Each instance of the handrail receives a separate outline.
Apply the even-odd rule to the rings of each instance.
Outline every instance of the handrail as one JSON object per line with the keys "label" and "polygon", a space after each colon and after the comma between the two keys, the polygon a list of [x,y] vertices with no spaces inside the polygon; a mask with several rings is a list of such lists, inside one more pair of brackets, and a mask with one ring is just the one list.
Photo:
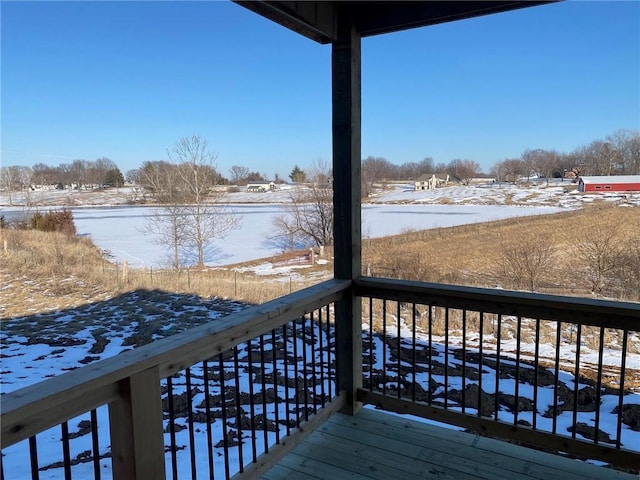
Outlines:
{"label": "handrail", "polygon": [[372,277],[359,277],[354,280],[354,288],[356,296],[382,298],[404,302],[423,302],[427,297],[430,305],[472,310],[477,309],[492,313],[526,317],[541,318],[548,316],[556,320],[585,325],[622,329],[631,327],[629,322],[640,322],[640,303],[635,303],[522,292],[401,280]]}
{"label": "handrail", "polygon": [[[565,452],[579,457],[597,459],[637,471],[640,453],[623,430],[623,414],[630,375],[629,356],[635,354],[629,347],[640,330],[640,304],[614,301],[527,293],[369,277],[354,278],[353,294],[369,301],[368,324],[364,329],[363,387],[357,388],[357,400],[385,410],[411,414],[459,426],[531,446]],[[615,415],[613,429],[601,432],[603,414]],[[607,334],[616,339],[619,349],[615,357],[604,354],[612,347]],[[604,411],[604,396],[616,404],[615,411]],[[585,414],[590,403],[595,404],[593,418],[585,419]],[[552,393],[546,400],[542,393],[545,388],[552,388]],[[571,415],[560,420],[563,411]],[[596,357],[589,357],[589,348]],[[561,371],[567,374],[561,381]],[[530,384],[525,390],[521,383]],[[551,419],[547,424],[542,417]]]}
{"label": "handrail", "polygon": [[322,283],[243,311],[138,348],[1,396],[0,400],[1,448],[5,448],[75,416],[118,399],[121,395],[119,381],[152,368],[158,368],[161,378],[168,377],[197,362],[205,360],[238,344],[267,332],[318,308],[343,297],[351,282],[347,280],[330,280]]}

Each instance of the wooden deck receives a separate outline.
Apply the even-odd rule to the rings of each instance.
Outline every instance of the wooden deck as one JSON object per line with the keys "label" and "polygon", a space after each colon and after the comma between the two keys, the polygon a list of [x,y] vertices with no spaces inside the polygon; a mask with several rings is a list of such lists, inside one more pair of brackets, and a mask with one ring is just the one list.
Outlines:
{"label": "wooden deck", "polygon": [[382,479],[386,480],[429,479],[489,479],[493,480],[544,479],[580,480],[637,479],[636,476],[605,468],[467,433],[439,427],[370,409],[361,409],[355,417],[336,413],[317,430],[312,433],[261,478],[265,480],[300,479]]}

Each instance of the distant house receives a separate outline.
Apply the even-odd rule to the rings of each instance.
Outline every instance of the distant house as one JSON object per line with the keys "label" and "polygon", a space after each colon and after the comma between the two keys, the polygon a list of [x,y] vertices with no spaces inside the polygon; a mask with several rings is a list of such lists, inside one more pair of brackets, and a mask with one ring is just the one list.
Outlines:
{"label": "distant house", "polygon": [[579,178],[578,189],[581,192],[605,192],[610,191],[614,192],[635,191],[640,191],[640,175],[619,175],[617,176],[583,176]]}
{"label": "distant house", "polygon": [[256,182],[247,184],[247,192],[255,192],[259,193],[264,192],[276,190],[276,184],[272,181],[268,182]]}
{"label": "distant house", "polygon": [[449,175],[446,175],[446,178],[444,179],[436,177],[435,174],[430,175],[424,174],[416,179],[414,183],[414,190],[429,190],[434,189],[440,186],[448,184],[449,180]]}

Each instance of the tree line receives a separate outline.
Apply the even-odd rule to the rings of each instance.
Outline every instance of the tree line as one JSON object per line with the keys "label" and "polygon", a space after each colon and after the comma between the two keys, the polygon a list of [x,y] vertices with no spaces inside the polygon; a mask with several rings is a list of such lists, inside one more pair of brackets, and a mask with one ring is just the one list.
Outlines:
{"label": "tree line", "polygon": [[[519,157],[499,159],[484,173],[478,162],[470,159],[454,159],[448,162],[436,162],[432,157],[426,157],[421,160],[395,164],[383,157],[368,156],[362,160],[362,184],[364,197],[370,195],[374,183],[386,181],[411,181],[425,174],[447,175],[462,184],[468,184],[473,178],[490,176],[501,182],[514,182],[533,176],[544,178],[576,177],[582,175],[613,175],[640,174],[640,131],[620,129],[602,139],[597,139],[586,145],[580,146],[567,153],[547,148],[526,148]],[[143,184],[145,180],[145,170],[153,163],[159,168],[168,161],[144,162],[141,167],[129,170],[123,175],[114,161],[104,157],[93,161],[79,160],[54,166],[38,163],[32,166],[9,166],[0,168],[0,188],[6,191],[23,191],[34,186],[54,186],[58,188],[94,188],[103,186],[122,186],[126,181],[132,184]],[[265,174],[239,165],[232,165],[227,176],[216,170],[217,182],[221,185],[233,185],[242,186],[250,183],[271,180],[277,183],[286,183],[278,173],[271,179]],[[296,164],[288,175],[289,180],[294,184],[312,181],[315,172],[302,169]]]}
{"label": "tree line", "polygon": [[[216,166],[216,155],[210,152],[206,140],[194,135],[181,139],[167,152],[169,160],[143,162],[141,168],[128,171],[125,179],[140,186],[144,202],[148,196],[162,208],[147,223],[146,230],[155,234],[169,251],[169,261],[176,269],[186,262],[204,266],[206,256],[211,255],[213,240],[223,238],[240,224],[241,218],[224,200],[229,184],[238,185],[265,180],[264,175],[240,166],[231,166],[230,179],[222,175]],[[544,178],[586,175],[640,174],[640,131],[619,130],[603,139],[594,141],[567,154],[545,149],[526,149],[520,157],[497,161],[489,172],[497,182],[518,182],[533,175]],[[284,212],[274,220],[271,243],[285,249],[330,245],[333,237],[332,172],[329,163],[317,159],[306,171],[295,165],[288,176],[295,187],[288,191],[289,201],[283,205]],[[35,167],[2,167],[2,188],[11,192],[13,186],[20,184],[27,193],[32,185],[74,185],[78,188],[105,184],[122,185],[121,174],[113,162],[105,158],[90,162],[80,160],[50,168],[38,163]],[[362,194],[366,197],[373,192],[374,185],[393,180],[414,180],[425,174],[447,175],[463,184],[469,184],[472,179],[484,175],[477,162],[467,159],[454,159],[447,163],[435,163],[432,158],[396,165],[381,157],[368,157],[362,160]],[[195,259],[185,259],[184,255],[195,247],[197,254]],[[27,172],[17,184],[17,172]],[[284,181],[276,175],[277,182]]]}

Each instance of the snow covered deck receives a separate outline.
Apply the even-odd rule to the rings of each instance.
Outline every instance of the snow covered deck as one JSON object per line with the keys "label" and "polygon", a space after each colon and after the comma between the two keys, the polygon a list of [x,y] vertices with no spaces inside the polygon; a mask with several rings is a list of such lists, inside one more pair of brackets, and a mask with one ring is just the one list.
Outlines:
{"label": "snow covered deck", "polygon": [[583,480],[630,479],[638,477],[615,470],[448,428],[441,427],[365,408],[353,416],[338,413],[332,416],[275,466],[261,477],[263,480],[348,478],[353,479],[485,479],[489,480],[500,479],[540,479],[561,478],[565,480]]}

